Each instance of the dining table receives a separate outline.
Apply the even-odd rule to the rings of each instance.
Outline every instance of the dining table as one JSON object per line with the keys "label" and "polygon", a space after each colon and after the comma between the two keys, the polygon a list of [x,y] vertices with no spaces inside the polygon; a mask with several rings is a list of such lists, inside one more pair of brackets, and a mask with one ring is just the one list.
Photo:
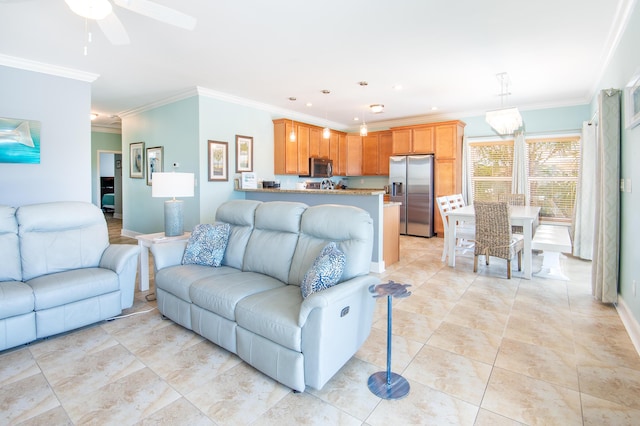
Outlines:
{"label": "dining table", "polygon": [[[523,278],[531,279],[532,273],[532,240],[535,227],[537,227],[540,207],[534,206],[510,206],[510,218],[512,226],[522,226],[523,230],[524,243],[524,247],[522,255],[523,261]],[[475,211],[473,205],[468,205],[463,207],[454,209],[447,213],[448,219],[448,227],[447,232],[449,236],[447,239],[448,247],[448,265],[455,268],[456,226],[458,222],[475,222]]]}

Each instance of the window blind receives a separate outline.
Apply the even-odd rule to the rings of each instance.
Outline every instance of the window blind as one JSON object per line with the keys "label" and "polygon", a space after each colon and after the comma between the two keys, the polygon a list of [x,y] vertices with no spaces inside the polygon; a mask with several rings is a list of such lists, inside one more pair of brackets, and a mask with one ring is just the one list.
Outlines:
{"label": "window blind", "polygon": [[473,199],[480,201],[497,201],[498,194],[507,193],[511,193],[513,164],[513,140],[508,141],[490,142],[475,142],[469,144],[469,148],[471,164],[470,170],[471,178],[471,185],[473,193]]}

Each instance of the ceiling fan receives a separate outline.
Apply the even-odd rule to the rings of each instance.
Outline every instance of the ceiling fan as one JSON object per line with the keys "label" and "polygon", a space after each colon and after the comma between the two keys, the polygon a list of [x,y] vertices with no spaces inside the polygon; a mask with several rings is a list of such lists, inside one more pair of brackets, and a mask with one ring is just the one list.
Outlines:
{"label": "ceiling fan", "polygon": [[[65,0],[66,3],[74,13],[87,19],[95,20],[102,31],[110,42],[115,45],[123,45],[131,43],[129,37],[122,23],[113,10],[113,6],[109,0]],[[194,30],[196,23],[195,18],[173,9],[148,0],[112,0],[115,5],[150,18],[175,26],[189,30]]]}

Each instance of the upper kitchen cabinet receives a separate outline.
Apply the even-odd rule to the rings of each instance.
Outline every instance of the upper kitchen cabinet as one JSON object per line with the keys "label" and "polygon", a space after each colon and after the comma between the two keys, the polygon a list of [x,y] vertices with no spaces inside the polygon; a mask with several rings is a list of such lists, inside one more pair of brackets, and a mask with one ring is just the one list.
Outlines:
{"label": "upper kitchen cabinet", "polygon": [[392,148],[392,135],[391,131],[382,131],[380,132],[371,132],[366,136],[362,138],[362,175],[366,176],[381,175],[388,175],[389,171],[389,158]]}
{"label": "upper kitchen cabinet", "polygon": [[436,159],[462,159],[462,140],[465,124],[460,121],[452,121],[450,122],[437,123],[435,127],[435,153]]}
{"label": "upper kitchen cabinet", "polygon": [[322,129],[318,127],[312,126],[309,129],[309,157],[330,158],[330,139],[324,139],[322,136]]}
{"label": "upper kitchen cabinet", "polygon": [[334,175],[357,176],[362,176],[362,137],[358,134],[347,134],[345,138],[340,138],[339,143],[339,172],[334,171]]}
{"label": "upper kitchen cabinet", "polygon": [[[302,123],[298,123],[285,119],[273,120],[274,124],[274,174],[284,174],[305,175],[309,174],[310,138],[310,127]],[[295,141],[289,140],[292,128],[295,133]]]}
{"label": "upper kitchen cabinet", "polygon": [[434,152],[434,128],[433,124],[428,126],[416,126],[398,127],[392,129],[392,154],[429,154]]}

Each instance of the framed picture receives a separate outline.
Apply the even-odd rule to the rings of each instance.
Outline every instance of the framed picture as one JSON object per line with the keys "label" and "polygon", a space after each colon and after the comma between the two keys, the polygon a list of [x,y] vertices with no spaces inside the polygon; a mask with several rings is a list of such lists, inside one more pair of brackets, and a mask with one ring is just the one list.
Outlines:
{"label": "framed picture", "polygon": [[253,138],[246,136],[236,135],[236,173],[249,172],[253,171]]}
{"label": "framed picture", "polygon": [[139,142],[135,143],[130,143],[130,178],[135,178],[140,179],[144,178],[144,142]]}
{"label": "framed picture", "polygon": [[208,181],[228,181],[228,142],[223,142],[208,140]]}
{"label": "framed picture", "polygon": [[639,69],[627,85],[624,92],[625,102],[626,129],[630,129],[640,124],[640,69]]}
{"label": "framed picture", "polygon": [[164,172],[163,163],[163,147],[153,147],[151,148],[147,148],[146,152],[147,176],[147,185],[151,186],[154,172]]}

